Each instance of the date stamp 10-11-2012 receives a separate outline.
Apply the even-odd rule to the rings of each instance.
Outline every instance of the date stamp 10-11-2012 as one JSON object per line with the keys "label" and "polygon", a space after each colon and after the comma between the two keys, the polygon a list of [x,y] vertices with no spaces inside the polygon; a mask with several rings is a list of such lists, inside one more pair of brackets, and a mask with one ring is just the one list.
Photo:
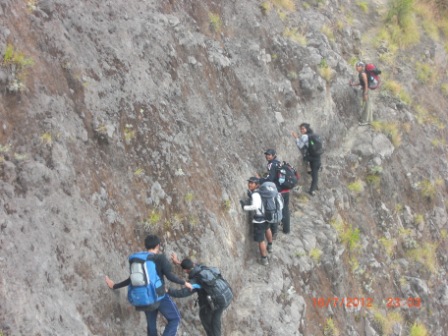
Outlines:
{"label": "date stamp 10-11-2012", "polygon": [[[373,298],[369,297],[312,297],[312,303],[314,307],[319,308],[337,307],[354,308],[372,308],[375,302]],[[402,298],[394,297],[389,297],[385,300],[381,300],[381,302],[379,306],[384,304],[386,308],[420,308],[422,304],[421,298],[417,297]]]}

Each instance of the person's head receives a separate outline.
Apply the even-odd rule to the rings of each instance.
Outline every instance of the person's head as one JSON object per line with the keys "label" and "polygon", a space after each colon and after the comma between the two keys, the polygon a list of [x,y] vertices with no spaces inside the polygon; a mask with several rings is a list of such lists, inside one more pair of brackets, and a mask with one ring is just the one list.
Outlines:
{"label": "person's head", "polygon": [[186,259],[183,259],[180,266],[186,273],[190,273],[190,272],[194,267],[195,266],[192,260],[188,258],[184,258]]}
{"label": "person's head", "polygon": [[355,65],[357,71],[360,72],[364,70],[365,64],[364,62],[360,61],[358,61]]}
{"label": "person's head", "polygon": [[300,132],[303,134],[309,134],[313,132],[310,126],[311,125],[307,123],[303,123],[299,125]]}
{"label": "person's head", "polygon": [[259,186],[260,181],[259,178],[255,177],[251,177],[247,180],[248,182],[248,187],[250,191],[252,191],[258,188]]}
{"label": "person's head", "polygon": [[267,161],[273,160],[276,156],[276,150],[274,149],[267,149],[264,153],[265,157]]}
{"label": "person's head", "polygon": [[154,235],[148,235],[145,239],[145,248],[148,250],[152,250],[156,248],[156,247],[160,247],[160,239],[158,236]]}

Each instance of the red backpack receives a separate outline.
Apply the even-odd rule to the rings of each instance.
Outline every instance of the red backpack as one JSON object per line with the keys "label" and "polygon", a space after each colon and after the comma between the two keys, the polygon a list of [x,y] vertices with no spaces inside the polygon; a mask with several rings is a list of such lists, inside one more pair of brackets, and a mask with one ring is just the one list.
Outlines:
{"label": "red backpack", "polygon": [[368,80],[368,85],[369,89],[373,90],[379,87],[381,82],[379,75],[381,74],[381,70],[376,67],[373,63],[366,64],[365,69],[365,70]]}

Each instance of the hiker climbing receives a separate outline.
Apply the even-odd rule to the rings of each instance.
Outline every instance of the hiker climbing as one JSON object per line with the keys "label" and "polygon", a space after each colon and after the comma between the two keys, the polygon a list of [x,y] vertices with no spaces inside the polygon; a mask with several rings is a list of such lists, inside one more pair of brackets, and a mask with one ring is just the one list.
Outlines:
{"label": "hiker climbing", "polygon": [[309,162],[310,167],[311,171],[311,177],[312,179],[310,188],[308,193],[313,197],[318,189],[318,174],[321,167],[321,156],[323,153],[323,147],[322,140],[319,135],[315,134],[308,123],[303,123],[299,126],[301,135],[302,136],[298,136],[296,132],[293,131],[291,134],[295,138],[296,144],[300,152],[302,153],[304,161]]}
{"label": "hiker climbing", "polygon": [[361,118],[359,124],[361,126],[370,125],[373,120],[373,111],[372,113],[373,106],[372,97],[369,97],[369,91],[375,89],[380,86],[380,81],[378,75],[382,72],[372,64],[367,64],[367,67],[363,61],[358,61],[355,66],[358,73],[358,82],[354,82],[350,81],[349,84],[351,86],[361,86],[362,92],[362,105]]}
{"label": "hiker climbing", "polygon": [[133,254],[129,257],[131,275],[128,279],[116,284],[107,275],[105,278],[106,283],[110,289],[117,289],[128,286],[128,299],[131,304],[135,306],[137,310],[141,310],[145,312],[147,323],[147,336],[157,336],[157,317],[159,312],[165,317],[168,322],[163,333],[164,336],[175,336],[180,322],[180,314],[175,303],[166,292],[164,277],[177,284],[184,285],[190,290],[193,288],[191,284],[177,277],[172,271],[171,264],[164,254],[159,253],[160,249],[160,237],[153,235],[148,235],[145,239],[145,246],[147,251]]}
{"label": "hiker climbing", "polygon": [[224,311],[230,304],[233,298],[233,293],[231,288],[227,281],[222,276],[218,268],[212,267],[207,267],[203,265],[193,263],[192,259],[186,258],[180,262],[175,253],[172,253],[171,258],[174,264],[178,265],[188,274],[188,278],[194,289],[191,291],[187,288],[176,290],[170,288],[168,292],[172,297],[181,298],[190,296],[196,293],[198,294],[199,310],[199,314],[201,322],[206,332],[206,336],[221,336],[221,318]]}
{"label": "hiker climbing", "polygon": [[[282,194],[283,200],[282,221],[283,229],[283,233],[288,234],[290,233],[290,220],[289,203],[290,187],[279,181],[280,171],[283,165],[277,158],[276,151],[275,149],[267,149],[264,154],[267,161],[267,174],[264,178],[260,178],[260,185],[267,181],[273,182],[276,186],[278,191]],[[278,229],[278,223],[274,224],[271,224],[271,229],[275,239],[277,235]],[[295,180],[295,185],[297,182]]]}
{"label": "hiker climbing", "polygon": [[[269,263],[267,256],[268,252],[272,252],[272,234],[269,223],[265,219],[265,210],[259,190],[260,182],[258,177],[251,177],[248,181],[248,186],[250,199],[247,201],[240,201],[241,204],[244,211],[253,211],[252,224],[253,222],[253,240],[259,244],[260,257],[259,262],[266,267]],[[268,246],[266,246],[265,237],[268,242]]]}

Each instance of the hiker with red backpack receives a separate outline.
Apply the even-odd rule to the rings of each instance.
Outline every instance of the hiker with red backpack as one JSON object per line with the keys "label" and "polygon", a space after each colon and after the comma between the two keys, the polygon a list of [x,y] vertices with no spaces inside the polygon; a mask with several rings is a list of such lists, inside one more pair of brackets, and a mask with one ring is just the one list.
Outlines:
{"label": "hiker with red backpack", "polygon": [[361,86],[362,92],[362,106],[361,119],[358,125],[363,126],[370,125],[373,120],[372,104],[371,97],[369,97],[369,91],[378,88],[380,85],[380,80],[378,75],[382,72],[373,64],[369,64],[365,65],[365,63],[361,61],[358,61],[355,66],[358,73],[358,82],[349,81],[349,86]]}

